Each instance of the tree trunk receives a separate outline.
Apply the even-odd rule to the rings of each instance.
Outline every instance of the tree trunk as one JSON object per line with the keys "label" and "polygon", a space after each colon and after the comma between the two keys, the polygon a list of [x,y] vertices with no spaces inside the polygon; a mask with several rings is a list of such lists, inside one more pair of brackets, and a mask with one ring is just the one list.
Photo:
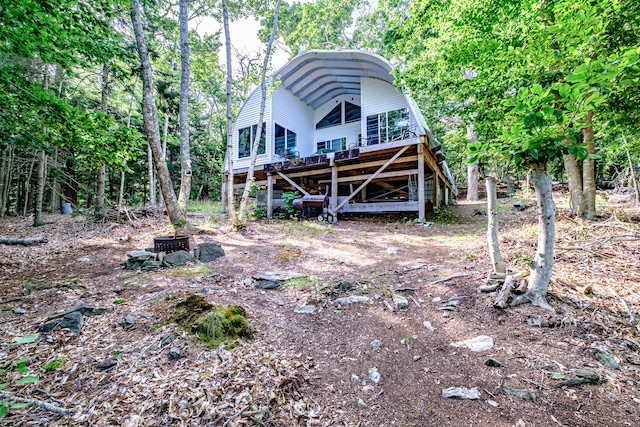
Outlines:
{"label": "tree trunk", "polygon": [[[42,214],[44,193],[46,174],[46,154],[43,147],[42,147],[38,156],[38,163],[35,198],[34,209],[34,219],[33,226],[35,227],[43,224]],[[49,64],[44,64],[43,90],[46,91],[49,89],[50,78],[49,69]],[[48,131],[45,126],[43,129],[43,136],[46,138]],[[44,141],[42,141],[42,142],[44,146]]]}
{"label": "tree trunk", "polygon": [[532,178],[537,201],[539,229],[538,236],[537,252],[533,260],[530,264],[530,273],[527,291],[513,300],[511,306],[529,302],[536,306],[551,310],[554,310],[548,303],[546,299],[548,285],[551,277],[554,261],[555,217],[556,207],[552,197],[552,190],[551,179],[547,171],[547,163],[532,163],[531,168]]}
{"label": "tree trunk", "polygon": [[589,157],[583,161],[583,193],[585,204],[585,208],[581,216],[589,220],[593,220],[597,218],[596,203],[596,193],[595,170],[595,161],[591,156],[591,155],[595,154],[594,139],[594,135],[592,123],[593,112],[589,112],[585,119],[588,125],[583,130],[584,142],[590,156]]}
{"label": "tree trunk", "polygon": [[[61,204],[60,199],[60,184],[58,181],[57,174],[54,170],[51,174],[51,184],[50,207],[50,212],[53,213],[58,212]],[[50,170],[58,169],[58,164],[59,150],[56,146],[54,153],[53,161],[50,164]]]}
{"label": "tree trunk", "polygon": [[505,178],[507,185],[506,193],[507,197],[509,197],[513,196],[516,192],[515,183],[512,175],[508,168],[505,174]]}
{"label": "tree trunk", "polygon": [[[477,161],[473,163],[469,163],[468,167],[467,200],[471,201],[475,201],[479,200],[478,188],[479,174],[479,165]],[[474,129],[474,125],[471,123],[467,125],[467,137],[469,144],[476,144],[478,139],[477,133]]]}
{"label": "tree trunk", "polygon": [[190,197],[192,174],[189,137],[188,108],[188,103],[190,87],[190,66],[188,36],[188,4],[189,0],[179,0],[179,9],[180,41],[181,67],[181,80],[179,108],[180,146],[181,172],[181,178],[178,202],[180,208],[185,216],[186,215],[188,202]]}
{"label": "tree trunk", "polygon": [[491,177],[486,177],[487,203],[487,212],[488,222],[487,235],[489,251],[492,267],[494,273],[506,273],[506,270],[500,250],[499,244],[498,229],[497,207],[496,184],[495,178]]}
{"label": "tree trunk", "polygon": [[5,216],[7,211],[8,199],[12,166],[12,159],[13,145],[8,145],[2,152],[2,157],[0,161],[0,218]]}
{"label": "tree trunk", "polygon": [[[104,218],[106,171],[105,165],[101,165],[98,169],[97,180],[96,201],[94,213],[96,219],[100,220]],[[107,113],[107,109],[109,93],[108,82],[109,84],[109,70],[110,66],[108,61],[103,64],[101,79],[101,99],[100,110],[105,113]]]}
{"label": "tree trunk", "polygon": [[263,66],[261,78],[261,102],[256,134],[253,146],[251,150],[250,165],[248,171],[244,190],[242,196],[238,215],[241,221],[245,222],[248,212],[247,206],[251,187],[253,183],[254,171],[262,133],[262,123],[264,119],[264,115],[266,102],[266,74],[271,55],[272,47],[276,36],[277,30],[279,12],[282,0],[278,0],[276,6],[274,14],[272,32],[267,47],[265,56],[263,62]]}
{"label": "tree trunk", "polygon": [[153,155],[150,147],[148,145],[147,149],[148,165],[149,191],[150,200],[150,206],[154,207],[157,205],[156,192],[156,183],[154,165],[153,159]]}
{"label": "tree trunk", "polygon": [[[163,129],[162,152],[162,156],[166,162],[167,154],[168,135],[169,125],[169,115],[165,114]],[[161,192],[159,187],[156,185],[158,191],[157,194],[157,203],[163,205],[164,203],[162,196],[162,192]],[[154,186],[157,181],[158,180],[154,179]],[[153,173],[155,174],[155,169]]]}
{"label": "tree trunk", "polygon": [[630,168],[630,173],[635,193],[636,204],[640,203],[640,190],[638,184],[637,178],[635,172],[635,166],[632,160],[631,154],[630,153],[628,149],[626,152]]}
{"label": "tree trunk", "polygon": [[222,0],[223,16],[223,23],[225,38],[226,62],[226,126],[227,148],[226,159],[228,170],[227,177],[228,181],[226,186],[227,208],[232,225],[235,227],[239,227],[238,219],[235,208],[234,197],[234,190],[233,186],[234,182],[233,163],[233,131],[232,108],[232,84],[231,41],[229,27],[229,16],[226,0]]}
{"label": "tree trunk", "polygon": [[583,210],[583,194],[582,171],[579,163],[575,155],[567,154],[563,155],[564,166],[567,174],[569,187],[569,208],[572,215],[580,215]]}
{"label": "tree trunk", "polygon": [[157,110],[153,93],[152,70],[141,21],[141,5],[140,0],[132,0],[131,18],[142,68],[143,96],[143,114],[145,134],[153,155],[155,166],[167,211],[171,223],[178,232],[182,231],[186,223],[186,218],[180,210],[178,203],[171,181],[167,165],[162,155],[160,145],[160,137]]}

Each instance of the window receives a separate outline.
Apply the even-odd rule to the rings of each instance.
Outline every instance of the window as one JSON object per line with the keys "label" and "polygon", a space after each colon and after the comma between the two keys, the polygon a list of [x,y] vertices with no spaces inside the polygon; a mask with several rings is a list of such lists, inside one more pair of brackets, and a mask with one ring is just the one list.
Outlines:
{"label": "window", "polygon": [[275,124],[274,143],[275,150],[275,154],[276,154],[282,157],[293,158],[297,157],[297,135],[296,133],[277,124]]}
{"label": "window", "polygon": [[[250,157],[251,153],[251,148],[253,145],[257,131],[257,125],[244,128],[238,130],[238,158],[243,158]],[[263,122],[258,152],[258,154],[266,154],[266,124]]]}
{"label": "window", "polygon": [[408,108],[396,110],[379,114],[367,116],[367,145],[371,145],[403,139],[410,125]]}
{"label": "window", "polygon": [[361,107],[346,101],[345,102],[345,123],[349,123],[357,121],[359,121],[361,116]]}
{"label": "window", "polygon": [[346,137],[341,137],[343,138],[339,138],[327,141],[323,141],[317,142],[317,150],[334,151],[340,151],[346,149]]}
{"label": "window", "polygon": [[[338,104],[324,117],[316,124],[316,129],[321,129],[343,124],[355,122],[359,121],[361,118],[361,107],[352,103],[346,101]],[[343,103],[344,105],[344,121],[343,118]]]}

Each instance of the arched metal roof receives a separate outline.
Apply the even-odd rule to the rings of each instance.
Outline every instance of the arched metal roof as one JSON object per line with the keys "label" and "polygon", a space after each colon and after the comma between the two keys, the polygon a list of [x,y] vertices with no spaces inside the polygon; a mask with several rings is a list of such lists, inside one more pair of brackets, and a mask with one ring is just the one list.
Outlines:
{"label": "arched metal roof", "polygon": [[301,53],[295,57],[276,73],[284,88],[288,90],[312,108],[315,109],[339,95],[347,94],[352,95],[361,95],[360,85],[361,77],[368,77],[380,79],[393,84],[392,67],[391,63],[379,55],[363,51],[351,50],[336,51],[332,50],[314,50]]}

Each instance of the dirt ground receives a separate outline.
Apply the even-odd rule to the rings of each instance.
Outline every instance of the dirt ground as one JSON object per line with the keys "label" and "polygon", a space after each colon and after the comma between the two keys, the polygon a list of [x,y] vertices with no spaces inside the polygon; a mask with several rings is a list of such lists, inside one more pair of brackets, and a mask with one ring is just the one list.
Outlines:
{"label": "dirt ground", "polygon": [[[0,219],[0,237],[46,237],[49,242],[35,246],[0,246],[0,369],[5,398],[30,399],[76,410],[65,417],[35,406],[12,409],[0,421],[2,425],[186,425],[234,426],[238,425],[437,426],[640,426],[640,337],[628,314],[640,314],[640,217],[638,211],[621,207],[608,197],[603,219],[589,223],[568,216],[559,208],[555,274],[549,290],[554,313],[526,305],[502,310],[492,307],[496,294],[479,292],[488,274],[485,203],[461,203],[432,218],[428,227],[402,217],[350,217],[332,225],[310,221],[258,220],[241,232],[232,231],[224,218],[192,217],[210,232],[194,236],[196,242],[220,242],[227,255],[210,262],[148,272],[125,271],[120,265],[128,252],[153,246],[153,237],[166,233],[166,218],[145,218],[111,227],[82,216],[49,215],[49,224],[33,230],[27,217]],[[209,349],[193,335],[166,321],[175,303],[194,292],[216,305],[241,304],[249,315],[255,337],[233,349]],[[523,269],[536,252],[536,207],[520,212],[512,209],[513,199],[500,199],[502,249],[508,266]],[[59,328],[40,334],[33,343],[15,344],[14,339],[34,332],[48,315],[68,309],[78,298],[91,305],[111,307],[114,311],[86,318],[78,336]],[[308,277],[273,290],[260,290],[248,278],[262,270],[297,272]],[[479,353],[450,344],[483,335],[493,337],[494,347]],[[574,378],[576,368],[598,374],[598,382],[576,386],[555,387],[560,380]],[[479,400],[446,399],[441,393],[449,387],[478,388]],[[527,400],[505,391],[505,386],[534,392],[535,400]],[[335,299],[349,295],[368,296],[368,302],[337,304]],[[409,299],[407,309],[397,309],[392,298],[393,290]],[[607,367],[595,357],[601,351],[612,356],[618,367]],[[56,371],[44,371],[43,363],[59,358],[67,360]],[[295,313],[294,309],[309,303],[316,305],[316,313]],[[38,383],[16,384],[26,374],[39,376]],[[98,363],[113,359],[117,366],[100,371]],[[170,345],[182,351],[175,361],[167,356]],[[164,348],[159,341],[172,334],[178,339]],[[132,315],[136,324],[125,329],[122,318]],[[458,297],[454,311],[443,310],[452,297]],[[501,362],[501,368],[484,365],[489,357]],[[14,362],[28,356],[23,373]],[[369,378],[374,367],[380,375],[379,383]],[[382,342],[379,350],[371,347],[374,340]]]}

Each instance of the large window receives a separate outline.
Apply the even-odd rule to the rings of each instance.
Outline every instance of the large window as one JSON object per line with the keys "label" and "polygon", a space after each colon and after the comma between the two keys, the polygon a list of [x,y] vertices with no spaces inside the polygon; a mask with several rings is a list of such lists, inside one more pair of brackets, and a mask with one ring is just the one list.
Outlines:
{"label": "large window", "polygon": [[[251,153],[251,148],[253,145],[257,131],[257,124],[249,127],[239,129],[238,134],[238,157],[243,158],[250,157]],[[263,122],[258,150],[258,154],[266,154],[266,124]]]}
{"label": "large window", "polygon": [[326,152],[327,151],[340,151],[346,149],[346,137],[341,137],[343,138],[339,138],[327,141],[323,141],[317,142],[317,149],[318,151],[322,150]]}
{"label": "large window", "polygon": [[408,108],[395,110],[379,114],[367,116],[366,120],[367,140],[367,145],[371,145],[403,139],[410,125]]}
{"label": "large window", "polygon": [[297,135],[296,133],[277,124],[275,124],[275,145],[275,154],[276,154],[282,157],[291,158],[297,158],[297,153],[296,149],[297,147]]}
{"label": "large window", "polygon": [[346,101],[344,101],[337,105],[316,124],[316,129],[321,129],[348,123],[359,121],[361,114],[361,107]]}

